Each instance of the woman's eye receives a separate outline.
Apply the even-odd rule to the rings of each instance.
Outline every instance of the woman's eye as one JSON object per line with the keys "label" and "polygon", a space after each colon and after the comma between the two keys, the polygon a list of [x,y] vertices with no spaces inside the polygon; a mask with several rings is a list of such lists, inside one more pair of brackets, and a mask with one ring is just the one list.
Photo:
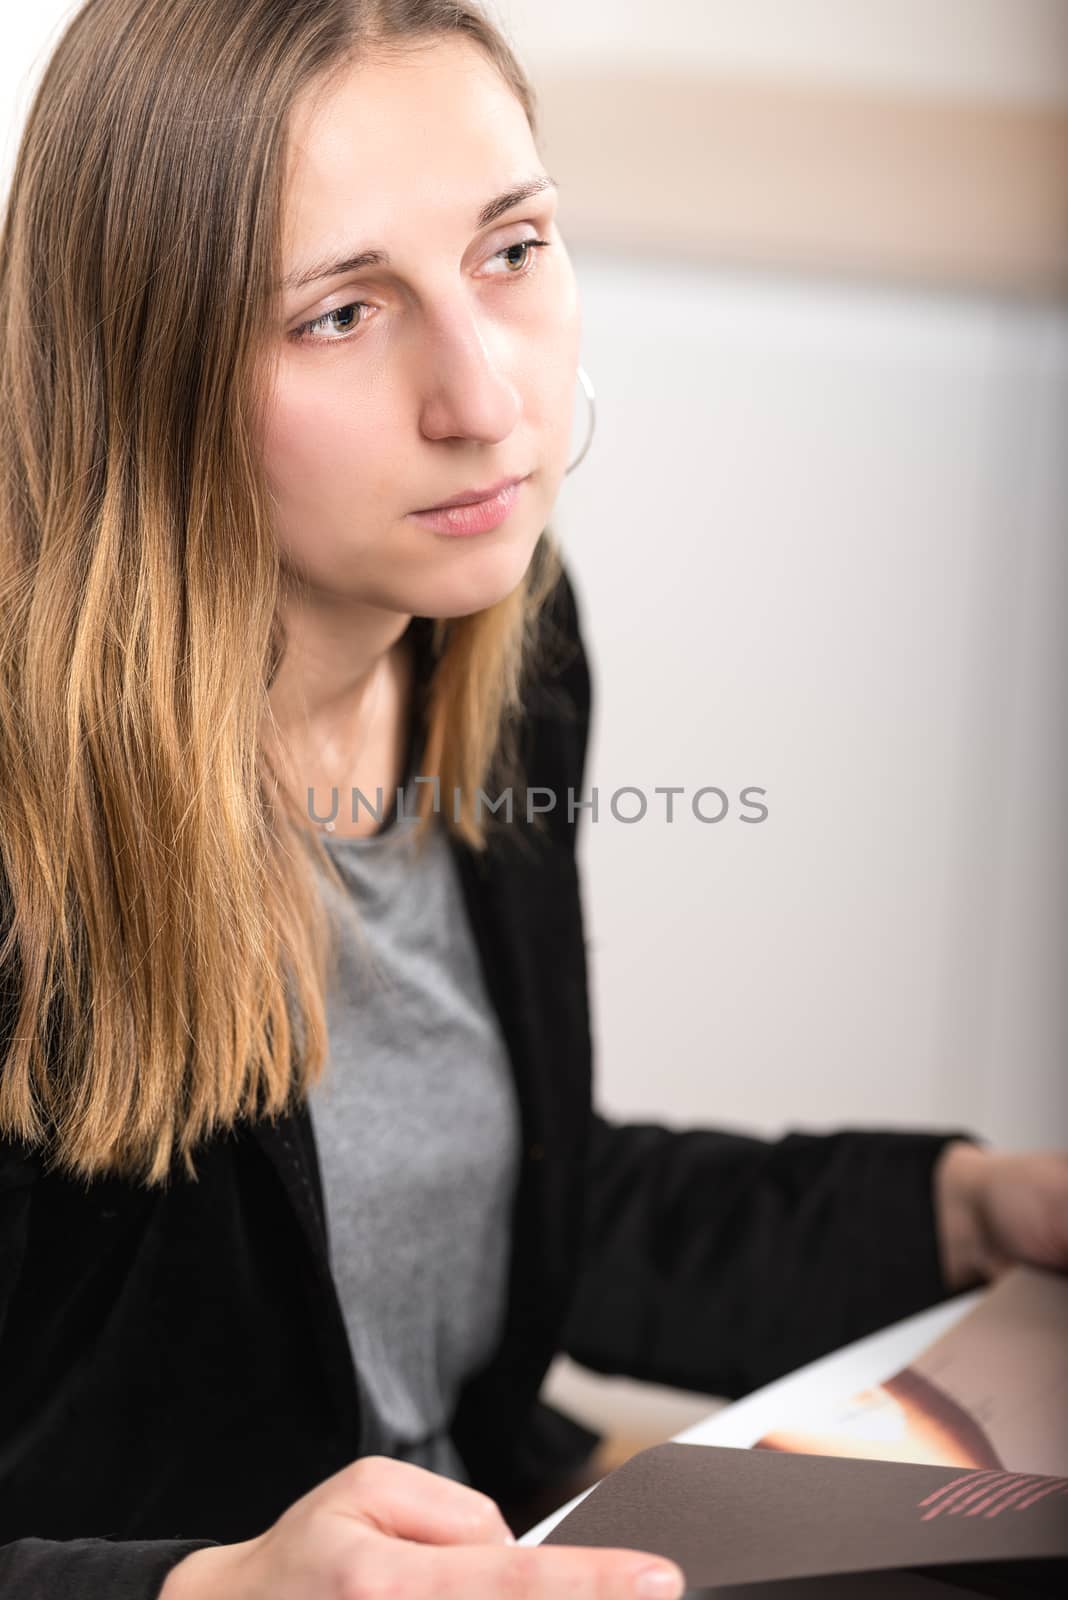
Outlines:
{"label": "woman's eye", "polygon": [[[293,331],[293,337],[298,343],[331,342],[342,342],[334,339],[326,340],[319,340],[309,337],[314,331],[330,327],[332,319],[339,318],[346,319],[349,314],[367,306],[366,302],[353,302],[333,309],[319,317],[303,323]],[[355,327],[361,326],[365,318],[360,318],[357,322],[344,321],[340,326],[341,332],[346,335]]]}
{"label": "woman's eye", "polygon": [[[493,259],[506,259],[511,256],[513,252],[532,252],[537,249],[548,248],[550,242],[542,239],[532,239],[517,242],[497,252]],[[533,254],[523,255],[519,263],[519,271],[505,275],[522,276],[533,270],[534,258]]]}
{"label": "woman's eye", "polygon": [[[347,342],[348,338],[367,320],[366,315],[353,320],[352,313],[371,309],[366,302],[356,301],[335,308],[298,326],[291,335],[295,342],[303,344]],[[495,253],[493,260],[504,260],[509,271],[494,276],[526,277],[534,271],[535,251],[549,247],[551,242],[540,238],[516,242]],[[341,338],[317,338],[317,332],[334,327],[340,331]],[[517,252],[520,258],[517,264],[513,259]]]}

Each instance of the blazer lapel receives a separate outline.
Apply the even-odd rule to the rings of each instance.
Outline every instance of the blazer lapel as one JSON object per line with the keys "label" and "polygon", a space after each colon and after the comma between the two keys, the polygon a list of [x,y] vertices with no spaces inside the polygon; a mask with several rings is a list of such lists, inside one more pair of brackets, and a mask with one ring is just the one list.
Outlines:
{"label": "blazer lapel", "polygon": [[513,1070],[524,1133],[515,1213],[508,1327],[524,1339],[554,1339],[571,1277],[590,1091],[590,1067],[585,970],[576,867],[572,855],[560,850],[524,854],[515,849],[478,855],[451,839],[488,993],[501,1024]]}
{"label": "blazer lapel", "polygon": [[302,1101],[297,1108],[273,1121],[262,1118],[247,1124],[247,1132],[272,1166],[288,1198],[307,1249],[312,1281],[315,1287],[315,1303],[309,1306],[309,1317],[327,1377],[336,1401],[336,1415],[344,1436],[351,1440],[354,1454],[359,1448],[361,1417],[360,1389],[347,1329],[330,1262],[320,1173],[308,1106]]}

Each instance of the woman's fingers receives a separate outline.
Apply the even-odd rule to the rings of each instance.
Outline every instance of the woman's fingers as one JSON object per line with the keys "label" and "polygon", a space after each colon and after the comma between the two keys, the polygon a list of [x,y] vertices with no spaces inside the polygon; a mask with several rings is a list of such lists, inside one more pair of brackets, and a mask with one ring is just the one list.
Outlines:
{"label": "woman's fingers", "polygon": [[471,1595],[505,1595],[520,1600],[673,1600],[684,1593],[683,1575],[675,1565],[650,1553],[627,1549],[556,1546],[517,1547],[496,1503],[478,1491],[429,1471],[389,1457],[362,1457],[317,1489],[331,1512],[351,1517],[376,1530],[349,1552],[352,1568],[345,1570],[355,1597],[382,1584],[401,1593],[443,1600],[468,1600]]}
{"label": "woman's fingers", "polygon": [[329,1496],[331,1510],[354,1517],[396,1538],[430,1544],[513,1544],[513,1536],[495,1501],[478,1490],[413,1464],[381,1456],[361,1457],[316,1488],[315,1497]]}
{"label": "woman's fingers", "polygon": [[[492,1546],[438,1549],[395,1544],[376,1553],[375,1577],[397,1593],[431,1596],[436,1600],[471,1600],[472,1596],[507,1597],[511,1600],[679,1600],[684,1592],[684,1575],[671,1563],[650,1553],[627,1549],[556,1546],[537,1546],[500,1549]],[[353,1593],[361,1592],[358,1581]]]}

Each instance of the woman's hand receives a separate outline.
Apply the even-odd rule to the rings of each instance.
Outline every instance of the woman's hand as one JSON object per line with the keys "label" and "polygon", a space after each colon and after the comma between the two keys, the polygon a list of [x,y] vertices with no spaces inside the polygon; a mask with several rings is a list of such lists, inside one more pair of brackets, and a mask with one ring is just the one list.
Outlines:
{"label": "woman's hand", "polygon": [[934,1173],[935,1206],[943,1271],[952,1293],[995,1278],[1012,1266],[1022,1263],[1054,1270],[1068,1270],[1068,1151],[1016,1154],[995,1151],[955,1140],[941,1152]]}
{"label": "woman's hand", "polygon": [[[379,1600],[386,1596],[404,1596],[406,1600],[470,1600],[471,1596],[532,1600],[567,1595],[570,1600],[624,1600],[645,1595],[670,1600],[684,1593],[682,1572],[664,1559],[630,1550],[555,1546],[518,1548],[495,1502],[478,1491],[420,1467],[383,1456],[361,1457],[295,1502],[264,1534],[247,1542],[197,1550],[171,1569],[157,1600]],[[649,1585],[649,1579],[663,1578],[661,1586]]]}

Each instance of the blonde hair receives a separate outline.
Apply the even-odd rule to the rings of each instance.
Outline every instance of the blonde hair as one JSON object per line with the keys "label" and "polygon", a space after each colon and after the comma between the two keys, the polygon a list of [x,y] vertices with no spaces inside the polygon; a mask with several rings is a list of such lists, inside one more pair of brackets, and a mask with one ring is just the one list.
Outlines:
{"label": "blonde hair", "polygon": [[[267,693],[286,647],[278,611],[284,582],[257,447],[265,400],[262,326],[280,270],[287,118],[297,94],[366,50],[407,50],[458,33],[485,51],[519,99],[537,138],[534,93],[506,41],[475,5],[445,0],[91,0],[75,15],[48,63],[21,140],[0,237],[0,1135],[45,1149],[48,1164],[86,1179],[110,1171],[154,1186],[169,1183],[177,1156],[195,1179],[194,1145],[242,1117],[280,1115],[320,1077],[327,1049],[324,991],[330,935],[314,872],[328,858],[275,774]],[[435,627],[422,768],[464,804],[444,825],[478,851],[487,843],[474,801],[516,725],[544,606],[561,568],[548,528],[523,583],[497,606]],[[433,823],[431,785],[420,785],[419,832]]]}

